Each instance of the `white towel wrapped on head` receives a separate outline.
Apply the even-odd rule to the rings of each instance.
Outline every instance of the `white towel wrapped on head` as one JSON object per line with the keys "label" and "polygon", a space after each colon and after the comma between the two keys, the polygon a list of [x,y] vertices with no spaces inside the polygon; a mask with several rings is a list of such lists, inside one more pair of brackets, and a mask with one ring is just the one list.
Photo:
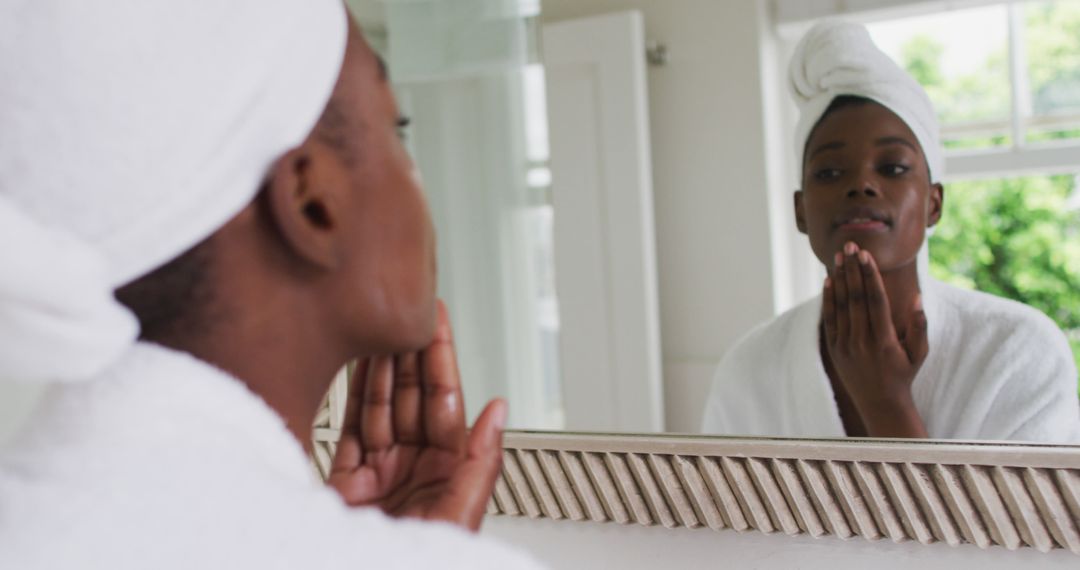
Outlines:
{"label": "white towel wrapped on head", "polygon": [[889,109],[904,121],[914,133],[925,155],[932,182],[940,182],[944,173],[944,161],[942,155],[938,122],[930,99],[920,84],[875,45],[864,26],[835,20],[826,20],[815,25],[798,44],[789,69],[791,91],[800,112],[795,139],[797,165],[801,170],[806,145],[813,129],[836,97],[846,95],[863,97],[874,101]]}
{"label": "white towel wrapped on head", "polygon": [[0,381],[75,381],[93,376],[130,347],[138,329],[132,314],[112,298],[112,290],[170,261],[217,230],[251,201],[274,160],[306,138],[324,109],[339,75],[347,38],[347,15],[340,0],[257,0],[201,1],[115,0],[105,3],[52,0],[16,0],[0,5],[0,268]]}

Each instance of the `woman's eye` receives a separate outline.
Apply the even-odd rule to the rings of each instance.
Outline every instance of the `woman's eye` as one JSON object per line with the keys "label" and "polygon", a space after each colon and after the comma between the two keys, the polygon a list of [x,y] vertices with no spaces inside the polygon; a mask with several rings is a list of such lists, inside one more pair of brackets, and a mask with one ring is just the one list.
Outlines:
{"label": "woman's eye", "polygon": [[908,172],[911,169],[905,165],[899,164],[888,164],[881,167],[879,170],[883,175],[890,176],[900,176]]}
{"label": "woman's eye", "polygon": [[823,168],[825,169],[820,169],[814,172],[814,178],[819,181],[828,181],[837,179],[840,175],[840,171],[838,169],[830,168]]}

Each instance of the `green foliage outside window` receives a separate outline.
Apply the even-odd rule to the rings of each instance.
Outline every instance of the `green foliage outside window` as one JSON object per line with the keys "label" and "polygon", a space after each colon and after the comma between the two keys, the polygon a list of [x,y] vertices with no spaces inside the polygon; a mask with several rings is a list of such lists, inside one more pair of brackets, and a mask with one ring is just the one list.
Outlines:
{"label": "green foliage outside window", "polygon": [[[956,182],[946,185],[944,216],[930,242],[932,274],[946,282],[1023,302],[1047,314],[1065,331],[1080,369],[1080,156],[1075,175],[1044,176]],[[1026,10],[1028,75],[1034,114],[1080,113],[1080,2],[1030,4]],[[932,37],[922,35],[913,37],[903,48],[902,63],[927,89],[944,125],[1009,115],[1009,82],[999,80],[1007,71],[1007,53],[991,53],[977,72],[960,76],[948,76],[942,69],[943,45]],[[1010,145],[1006,135],[945,142],[948,149]],[[1080,128],[1064,128],[1030,133],[1027,143],[1066,138],[1080,140]]]}
{"label": "green foliage outside window", "polygon": [[1069,337],[1080,369],[1080,210],[1069,206],[1070,197],[1077,196],[1076,176],[1052,176],[957,182],[946,186],[945,214],[930,242],[931,272],[938,278],[955,285],[1017,300],[1038,309],[1054,319]]}

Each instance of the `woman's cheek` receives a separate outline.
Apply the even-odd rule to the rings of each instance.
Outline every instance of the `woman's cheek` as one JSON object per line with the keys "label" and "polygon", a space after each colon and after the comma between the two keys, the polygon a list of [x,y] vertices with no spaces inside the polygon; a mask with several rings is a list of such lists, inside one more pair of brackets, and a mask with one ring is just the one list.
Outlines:
{"label": "woman's cheek", "polygon": [[925,225],[918,215],[910,215],[904,222],[901,230],[894,241],[892,260],[894,264],[902,264],[914,260],[922,246],[925,239]]}

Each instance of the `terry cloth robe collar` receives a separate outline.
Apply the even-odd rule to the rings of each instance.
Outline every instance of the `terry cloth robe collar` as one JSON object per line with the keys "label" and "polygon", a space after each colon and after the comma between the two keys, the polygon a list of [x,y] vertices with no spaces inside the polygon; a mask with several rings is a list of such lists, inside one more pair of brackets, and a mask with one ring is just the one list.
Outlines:
{"label": "terry cloth robe collar", "polygon": [[[178,427],[158,414],[167,409],[169,418],[183,418],[186,423],[200,426],[199,431],[215,433],[230,440],[235,448],[255,456],[277,474],[294,482],[315,483],[314,473],[301,446],[280,417],[266,402],[229,374],[186,353],[145,342],[138,342],[97,381],[92,381],[83,386],[56,385],[48,390],[41,413],[46,415],[61,414],[74,429],[107,429],[110,417],[83,404],[104,397],[128,403],[126,410],[132,430],[141,438],[160,437],[166,440],[176,437]],[[23,447],[48,445],[53,437],[48,430],[37,433],[32,420]],[[146,415],[145,423],[135,419]]]}
{"label": "terry cloth robe collar", "polygon": [[0,567],[33,570],[72,568],[121,570],[209,568],[320,569],[370,568],[406,569],[427,567],[473,569],[537,568],[535,562],[511,549],[448,524],[389,518],[377,508],[350,508],[316,476],[310,461],[281,418],[239,380],[186,354],[140,342],[98,378],[79,383],[54,386],[39,409],[9,449],[0,454]]}
{"label": "terry cloth robe collar", "polygon": [[[1080,404],[1076,392],[1077,372],[1067,338],[1050,318],[1029,306],[983,293],[959,289],[931,279],[922,281],[923,305],[927,314],[930,350],[911,386],[912,399],[932,439],[948,439],[1072,443],[1080,442]],[[710,434],[785,437],[838,437],[844,435],[834,396],[818,352],[820,298],[815,298],[752,330],[730,348],[717,369],[704,415],[703,432]]]}

